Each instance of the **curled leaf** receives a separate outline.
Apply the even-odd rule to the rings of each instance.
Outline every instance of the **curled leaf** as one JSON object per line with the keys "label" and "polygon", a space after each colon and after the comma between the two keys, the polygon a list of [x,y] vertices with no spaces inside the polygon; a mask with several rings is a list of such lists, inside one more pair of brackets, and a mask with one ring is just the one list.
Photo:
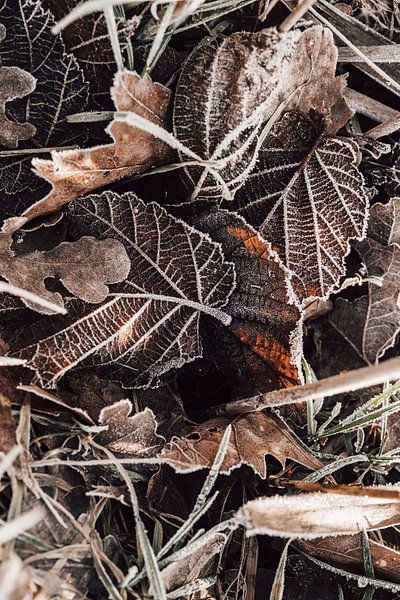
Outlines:
{"label": "curled leaf", "polygon": [[369,497],[367,487],[365,496],[360,497],[315,492],[298,495],[265,497],[247,502],[237,514],[238,521],[246,528],[249,535],[256,535],[261,534],[286,538],[311,539],[327,536],[346,535],[389,527],[400,523],[400,511],[398,498],[389,498]]}
{"label": "curled leaf", "polygon": [[349,241],[354,238],[361,239],[365,236],[368,212],[368,201],[362,176],[357,168],[360,158],[357,147],[349,140],[327,136],[322,125],[297,112],[287,112],[274,128],[261,149],[257,168],[248,178],[244,186],[239,190],[229,208],[237,211],[269,241],[281,257],[285,265],[294,274],[293,285],[301,298],[314,297],[326,298],[338,285],[340,279],[345,273],[345,257],[350,251]]}
{"label": "curled leaf", "polygon": [[6,114],[6,103],[29,95],[35,88],[36,82],[35,78],[25,71],[17,67],[6,67],[0,66],[0,144],[9,148],[17,148],[19,141],[30,139],[36,133],[36,128],[29,123],[20,123],[14,120],[10,120]]}
{"label": "curled leaf", "polygon": [[[57,292],[50,292],[44,283],[47,278],[59,278],[66,288],[73,294],[84,301],[92,303],[100,303],[105,299],[109,291],[106,283],[114,283],[122,281],[128,276],[130,269],[130,260],[122,243],[114,239],[97,240],[93,237],[84,236],[75,242],[65,242],[51,250],[45,252],[35,251],[27,254],[17,255],[11,248],[13,233],[26,221],[22,218],[11,218],[5,222],[0,235],[0,274],[11,284],[38,295],[52,303],[62,307],[64,303],[61,295]],[[51,313],[55,311],[26,298],[23,298],[24,303],[31,308],[43,313]]]}
{"label": "curled leaf", "polygon": [[[140,130],[123,121],[115,120],[106,130],[113,139],[111,144],[80,150],[72,150],[52,153],[52,160],[34,159],[33,164],[38,174],[52,184],[53,188],[50,193],[25,211],[24,216],[30,220],[58,210],[67,203],[87,193],[127,176],[147,170],[152,167],[169,161],[173,153],[165,143],[154,137],[151,133]],[[153,83],[148,75],[142,78],[135,72],[123,71],[116,74],[111,94],[117,111],[135,113],[160,126],[166,127],[166,118],[171,93],[169,89],[158,83]]]}
{"label": "curled leaf", "polygon": [[207,314],[228,324],[231,318],[223,310],[235,285],[234,266],[225,261],[220,246],[203,234],[170,215],[156,203],[145,204],[131,192],[121,196],[107,191],[101,195],[79,200],[72,207],[74,223],[87,233],[92,233],[104,238],[113,238],[124,244],[132,266],[129,277],[124,283],[114,286],[112,295],[102,304],[94,309],[88,305],[71,308],[70,317],[59,321],[49,335],[18,352],[19,357],[28,359],[27,366],[37,371],[42,386],[51,387],[71,368],[83,362],[97,365],[115,363],[126,373],[128,386],[139,387],[157,383],[161,375],[201,355],[202,350],[198,333],[200,314]]}
{"label": "curled leaf", "polygon": [[232,424],[232,433],[224,460],[219,472],[227,474],[244,464],[249,465],[260,477],[265,478],[267,473],[265,456],[270,455],[276,458],[283,467],[288,458],[311,469],[317,469],[321,467],[321,463],[307,448],[303,446],[286,424],[279,417],[263,412],[254,412],[233,420],[228,418],[218,417],[199,425],[185,438],[174,437],[166,446],[159,456],[165,460],[178,472],[190,472],[205,468],[211,468],[223,435],[228,425]]}

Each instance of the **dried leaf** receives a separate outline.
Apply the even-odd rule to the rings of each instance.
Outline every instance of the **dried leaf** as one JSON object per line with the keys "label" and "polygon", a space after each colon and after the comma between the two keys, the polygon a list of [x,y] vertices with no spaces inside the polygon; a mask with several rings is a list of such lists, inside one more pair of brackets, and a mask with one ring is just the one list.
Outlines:
{"label": "dried leaf", "polygon": [[334,536],[354,534],[359,532],[380,529],[393,526],[400,523],[400,512],[398,499],[392,498],[367,497],[368,488],[364,488],[367,495],[359,497],[316,492],[298,495],[265,497],[247,502],[237,514],[238,522],[246,527],[248,535],[256,535],[261,534],[286,538],[313,539],[326,536]]}
{"label": "dried leaf", "polygon": [[7,117],[6,110],[6,104],[15,100],[23,98],[32,93],[36,85],[36,81],[34,77],[27,72],[17,67],[6,67],[0,66],[0,144],[9,148],[17,148],[19,141],[23,140],[27,140],[34,136],[36,132],[36,128],[28,122],[20,123]]}
{"label": "dried leaf", "polygon": [[[330,30],[314,26],[303,33],[297,30],[282,34],[271,28],[257,33],[239,32],[224,39],[222,43],[214,42],[194,51],[185,63],[177,88],[174,109],[174,131],[179,140],[203,159],[220,161],[220,174],[232,195],[240,187],[256,163],[257,155],[257,139],[263,126],[285,104],[287,110],[296,108],[306,114],[312,109],[325,117],[329,131],[336,131],[348,120],[352,113],[343,99],[345,80],[341,77],[335,78],[337,52]],[[189,168],[186,172],[190,185],[194,189],[193,196],[221,196],[221,186],[210,174],[206,168]]]}
{"label": "dried leaf", "polygon": [[399,216],[400,198],[394,198],[387,205],[377,204],[372,207],[368,238],[355,246],[364,264],[368,278],[368,296],[364,296],[351,302],[340,299],[336,302],[335,310],[332,314],[330,320],[334,327],[358,353],[363,360],[368,363],[376,363],[394,343],[400,328],[400,313],[399,300],[400,278],[400,255]]}
{"label": "dried leaf", "polygon": [[[300,309],[291,285],[290,274],[267,242],[262,239],[243,219],[226,211],[218,210],[196,220],[196,226],[210,235],[212,239],[221,243],[225,258],[235,263],[236,279],[236,287],[230,298],[225,310],[233,318],[229,328],[241,341],[247,345],[269,365],[274,375],[274,389],[300,383],[302,343],[302,326]],[[230,349],[225,347],[224,352],[229,353]]]}
{"label": "dried leaf", "polygon": [[129,416],[132,410],[132,403],[128,400],[120,400],[112,405],[102,409],[99,418],[99,423],[108,427],[107,432],[102,432],[97,436],[96,440],[113,452],[126,455],[152,457],[156,455],[160,447],[165,443],[165,439],[156,433],[157,427],[157,423],[153,412],[147,408],[141,412]]}
{"label": "dried leaf", "polygon": [[[295,545],[308,554],[320,560],[341,568],[364,575],[365,571],[361,535],[348,536],[319,538],[313,540],[298,540]],[[374,568],[376,575],[382,579],[395,582],[400,584],[400,552],[373,540],[369,539],[370,550]]]}
{"label": "dried leaf", "polygon": [[344,258],[350,251],[349,240],[362,239],[366,231],[368,211],[368,199],[365,191],[363,178],[357,167],[360,157],[354,142],[325,135],[323,127],[309,118],[297,112],[288,112],[274,128],[262,147],[257,168],[229,204],[229,208],[238,212],[268,240],[281,257],[285,265],[294,275],[293,284],[300,297],[327,297],[338,285],[340,278],[345,272]]}
{"label": "dried leaf", "polygon": [[[7,29],[7,37],[0,45],[0,59],[3,67],[11,67],[15,65],[29,72],[32,77],[36,79],[36,87],[31,94],[12,103],[8,114],[14,120],[20,122],[28,121],[36,129],[36,133],[28,147],[41,148],[75,143],[81,135],[82,128],[75,129],[65,122],[66,115],[80,111],[85,107],[87,99],[87,85],[84,81],[83,75],[74,57],[67,54],[61,36],[54,36],[51,30],[54,20],[50,13],[42,8],[40,0],[3,0],[0,9],[0,21]],[[9,194],[14,194],[27,188],[31,189],[40,184],[39,180],[35,183],[31,170],[31,159],[29,155],[3,159],[0,174],[3,188]]]}
{"label": "dried leaf", "polygon": [[71,310],[69,319],[61,319],[52,334],[17,353],[19,357],[28,359],[27,366],[37,371],[42,387],[52,387],[68,370],[87,359],[93,364],[117,363],[123,372],[126,368],[129,387],[145,387],[151,382],[156,383],[161,375],[201,355],[201,348],[198,332],[200,314],[205,313],[228,324],[231,318],[221,310],[226,304],[234,286],[235,279],[233,265],[225,261],[220,247],[208,237],[168,214],[163,208],[155,203],[145,204],[131,192],[120,196],[110,192],[76,201],[71,208],[73,219],[87,234],[95,233],[102,238],[114,238],[124,243],[132,266],[129,279],[113,288],[113,293],[107,301],[94,310],[89,306]]}
{"label": "dried leaf", "polygon": [[165,460],[178,472],[191,472],[199,469],[211,467],[223,435],[228,424],[232,424],[232,433],[226,455],[222,464],[220,472],[227,474],[244,464],[249,465],[260,477],[265,478],[267,473],[265,461],[265,456],[270,455],[276,458],[283,467],[288,458],[311,469],[317,469],[322,466],[321,462],[305,447],[299,441],[285,423],[275,415],[259,412],[255,412],[233,419],[218,417],[197,426],[186,438],[173,438],[162,451],[160,457]]}
{"label": "dried leaf", "polygon": [[16,424],[12,416],[11,409],[12,402],[0,392],[0,452],[6,454],[11,451],[13,447],[17,444],[15,431],[16,429]]}
{"label": "dried leaf", "polygon": [[[52,153],[52,160],[34,159],[32,162],[38,174],[52,184],[53,188],[49,194],[30,207],[24,214],[29,220],[58,210],[67,203],[89,192],[127,176],[147,170],[152,166],[165,163],[171,159],[172,151],[166,144],[147,132],[138,129],[123,121],[113,121],[106,130],[114,140],[112,144],[81,150],[74,150]],[[171,94],[169,89],[157,83],[153,83],[147,74],[143,79],[136,73],[128,71],[117,72],[111,93],[117,112],[133,112],[164,128]]]}
{"label": "dried leaf", "polygon": [[[11,248],[13,234],[25,222],[25,218],[11,218],[6,220],[0,234],[0,274],[12,284],[36,294],[57,305],[63,307],[64,303],[62,297],[59,293],[49,291],[44,283],[47,278],[57,277],[69,291],[82,300],[92,303],[99,303],[105,300],[109,291],[106,283],[115,283],[125,280],[129,273],[131,267],[129,258],[123,245],[120,241],[113,239],[98,240],[93,237],[83,237],[75,242],[64,242],[48,252],[35,251],[27,254],[16,255]],[[51,314],[54,312],[24,298],[25,304],[39,312]]]}
{"label": "dried leaf", "polygon": [[[166,568],[161,571],[161,577],[167,592],[172,591],[182,586],[190,583],[206,575],[212,561],[217,554],[221,553],[227,540],[226,536],[220,533],[216,533],[206,541],[203,545],[196,549],[190,554],[179,560],[170,564]],[[150,586],[148,594],[152,595],[152,589]]]}

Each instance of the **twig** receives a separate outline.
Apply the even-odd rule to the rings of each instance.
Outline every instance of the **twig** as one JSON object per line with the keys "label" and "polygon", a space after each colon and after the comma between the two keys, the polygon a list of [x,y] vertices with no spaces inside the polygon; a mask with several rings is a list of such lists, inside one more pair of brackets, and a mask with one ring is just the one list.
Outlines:
{"label": "twig", "polygon": [[364,58],[348,47],[338,47],[338,62],[343,62],[354,63],[365,62],[365,57],[372,61],[380,63],[396,63],[400,62],[400,45],[388,44],[387,45],[371,46],[359,46],[358,48],[364,56]]}
{"label": "twig", "polygon": [[317,0],[304,0],[298,3],[296,7],[281,24],[279,27],[279,32],[287,32],[294,27],[294,26],[304,15],[313,5]]}
{"label": "twig", "polygon": [[59,151],[74,150],[80,147],[76,145],[72,145],[70,146],[59,146],[42,148],[20,149],[14,150],[0,151],[0,158],[6,157],[35,154],[35,155],[40,154],[47,154],[53,151]]}
{"label": "twig", "polygon": [[390,135],[400,129],[400,112],[396,112],[396,115],[391,118],[383,123],[377,126],[366,132],[366,136],[372,139],[376,140],[380,138],[385,136]]}
{"label": "twig", "polygon": [[304,402],[308,400],[322,398],[357,390],[380,384],[400,378],[400,357],[396,357],[380,364],[366,367],[330,377],[308,384],[271,392],[215,407],[212,413],[219,415],[239,414],[257,411],[267,408]]}
{"label": "twig", "polygon": [[105,12],[106,9],[110,8],[112,9],[114,5],[130,4],[135,5],[141,4],[143,0],[90,0],[81,4],[80,4],[53,26],[52,31],[56,35],[75,21],[94,12]]}
{"label": "twig", "polygon": [[398,112],[394,109],[370,97],[352,89],[347,88],[345,92],[345,97],[351,109],[358,113],[368,117],[378,122],[382,123],[398,115]]}
{"label": "twig", "polygon": [[38,305],[50,310],[54,313],[59,314],[66,314],[67,312],[65,308],[45,299],[38,295],[29,291],[4,282],[0,282],[0,293],[7,293]]}

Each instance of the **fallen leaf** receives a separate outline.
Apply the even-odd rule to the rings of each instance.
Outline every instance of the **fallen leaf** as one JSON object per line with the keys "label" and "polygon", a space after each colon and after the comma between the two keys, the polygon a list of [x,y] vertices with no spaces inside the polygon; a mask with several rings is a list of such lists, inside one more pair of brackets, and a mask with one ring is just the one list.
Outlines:
{"label": "fallen leaf", "polygon": [[237,193],[233,202],[229,202],[229,209],[237,211],[271,243],[288,269],[294,273],[293,284],[300,298],[318,297],[326,298],[337,288],[340,278],[345,274],[345,257],[350,252],[350,239],[362,239],[366,233],[368,210],[368,201],[363,178],[357,167],[360,157],[357,147],[352,141],[325,135],[323,124],[314,123],[310,118],[297,112],[287,112],[265,141],[260,152],[257,168],[248,178],[245,184]]}
{"label": "fallen leaf", "polygon": [[262,412],[255,412],[233,419],[222,417],[217,417],[195,427],[191,433],[185,438],[174,437],[161,452],[160,457],[170,464],[177,472],[184,473],[190,472],[205,468],[211,468],[220,444],[223,435],[228,425],[232,423],[232,432],[226,454],[220,470],[222,474],[227,474],[244,464],[249,465],[263,480],[267,474],[265,456],[270,455],[277,459],[284,468],[287,458],[314,470],[319,468],[323,465],[307,448],[303,446],[286,424],[278,416]]}
{"label": "fallen leaf", "polygon": [[[221,553],[227,541],[227,537],[221,533],[215,533],[199,547],[183,558],[169,565],[161,571],[161,576],[166,592],[172,591],[190,583],[206,575],[214,558]],[[150,585],[148,594],[153,595],[152,587]]]}
{"label": "fallen leaf", "polygon": [[[21,140],[27,140],[33,137],[36,132],[36,128],[28,122],[22,123],[8,118],[6,112],[6,104],[15,100],[23,98],[32,93],[36,86],[36,80],[31,74],[17,67],[0,66],[0,144],[9,148],[17,148],[18,144]],[[1,45],[0,47],[0,58],[1,56]],[[2,36],[0,43],[4,38]]]}
{"label": "fallen leaf", "polygon": [[[83,75],[74,57],[66,53],[64,44],[60,35],[54,36],[51,30],[55,22],[51,14],[42,8],[40,0],[3,0],[0,9],[0,20],[6,28],[7,36],[0,46],[0,59],[3,67],[12,67],[16,65],[28,72],[36,81],[36,87],[30,94],[12,103],[9,110],[9,115],[14,120],[20,122],[28,121],[37,130],[28,147],[43,148],[76,143],[82,134],[82,127],[74,128],[64,120],[67,115],[84,110],[87,100],[87,85],[84,80]],[[27,155],[20,155],[10,158],[3,158],[0,172],[2,187],[8,194],[15,194],[27,188],[31,190],[40,185],[40,180],[33,178],[31,168],[31,157]],[[26,197],[17,196],[22,201],[26,204]]]}
{"label": "fallen leaf", "polygon": [[268,535],[278,537],[302,539],[312,539],[328,536],[338,536],[391,527],[400,523],[400,512],[398,499],[368,497],[368,488],[364,488],[366,495],[359,497],[316,492],[299,495],[264,497],[247,502],[237,513],[237,521],[246,528],[248,535]]}
{"label": "fallen leaf", "polygon": [[[113,239],[98,240],[93,237],[84,236],[75,242],[64,242],[53,249],[48,251],[35,251],[30,253],[18,255],[11,248],[13,235],[24,223],[26,219],[17,217],[6,220],[0,233],[0,274],[10,283],[38,295],[59,306],[63,307],[64,303],[61,295],[57,292],[48,291],[44,281],[50,278],[58,278],[69,291],[80,299],[90,303],[101,303],[107,296],[109,291],[106,283],[114,283],[122,281],[128,276],[131,266],[129,258],[123,245],[120,241]],[[52,314],[53,311],[24,298],[24,303],[38,312]]]}
{"label": "fallen leaf", "polygon": [[219,173],[229,190],[228,196],[206,167],[185,168],[190,187],[194,190],[192,196],[220,196],[223,191],[227,199],[231,199],[236,190],[240,187],[256,164],[257,156],[257,140],[265,123],[285,105],[286,110],[295,108],[307,114],[312,108],[325,118],[327,130],[336,131],[349,119],[352,113],[343,98],[345,78],[341,77],[335,78],[337,51],[330,31],[321,27],[314,27],[302,33],[298,30],[280,34],[273,28],[254,33],[240,32],[225,38],[221,43],[213,42],[195,50],[189,57],[184,65],[177,87],[174,108],[174,133],[180,141],[204,160],[220,161]]}
{"label": "fallen leaf", "polygon": [[0,393],[0,452],[6,454],[11,451],[13,447],[17,445],[15,430],[16,430],[16,424],[12,416],[11,410],[12,402],[2,393]]}
{"label": "fallen leaf", "polygon": [[386,351],[394,345],[400,326],[399,290],[400,286],[400,255],[399,216],[400,198],[394,198],[387,205],[377,204],[371,208],[371,217],[367,239],[354,245],[364,265],[368,279],[368,296],[363,296],[351,302],[341,299],[336,302],[335,309],[331,316],[330,321],[338,332],[342,335],[365,362],[373,364],[383,357]]}
{"label": "fallen leaf", "polygon": [[[113,143],[88,149],[52,152],[52,160],[34,159],[32,163],[37,173],[54,186],[49,194],[27,209],[23,215],[30,220],[58,210],[67,203],[97,188],[107,185],[124,177],[147,170],[151,167],[168,162],[173,155],[171,148],[149,133],[138,129],[123,121],[114,120],[106,130],[113,139]],[[169,89],[158,83],[153,83],[148,74],[141,78],[136,72],[124,71],[116,74],[111,94],[117,111],[136,113],[159,126],[165,127],[171,93]]]}
{"label": "fallen leaf", "polygon": [[[232,318],[229,328],[243,343],[247,345],[269,365],[273,373],[274,389],[301,383],[302,328],[301,312],[291,284],[291,276],[269,244],[260,237],[242,218],[227,211],[217,210],[195,220],[196,227],[209,234],[211,238],[221,244],[226,259],[235,263],[236,279],[236,286],[225,309]],[[230,353],[229,346],[224,346],[224,353]]]}
{"label": "fallen leaf", "polygon": [[[318,538],[313,540],[300,540],[296,541],[296,547],[310,555],[318,559],[343,569],[365,575],[365,568],[361,535],[346,536]],[[399,570],[400,562],[400,552],[376,541],[369,539],[369,545],[373,564],[376,576],[388,581],[393,581],[400,584],[400,574]]]}
{"label": "fallen leaf", "polygon": [[107,431],[104,431],[97,435],[96,440],[101,444],[113,452],[126,455],[150,457],[155,456],[160,448],[165,442],[164,438],[156,433],[157,427],[157,423],[153,412],[147,408],[140,412],[130,416],[132,409],[132,403],[128,400],[120,400],[112,405],[104,408],[100,411],[99,422],[100,424],[108,427]]}
{"label": "fallen leaf", "polygon": [[132,193],[121,195],[109,192],[75,201],[71,209],[73,222],[88,234],[95,234],[102,238],[113,238],[123,242],[132,265],[130,276],[124,283],[114,286],[108,299],[94,310],[88,305],[70,309],[68,318],[61,318],[52,333],[16,353],[18,357],[28,359],[27,366],[36,371],[41,387],[54,387],[58,379],[73,367],[83,362],[94,364],[116,364],[127,374],[127,384],[131,387],[145,387],[151,383],[156,384],[161,375],[201,355],[202,351],[198,333],[200,314],[205,313],[228,324],[231,318],[221,310],[226,304],[235,284],[234,265],[225,261],[220,246],[203,234],[170,215],[156,203],[145,204]]}

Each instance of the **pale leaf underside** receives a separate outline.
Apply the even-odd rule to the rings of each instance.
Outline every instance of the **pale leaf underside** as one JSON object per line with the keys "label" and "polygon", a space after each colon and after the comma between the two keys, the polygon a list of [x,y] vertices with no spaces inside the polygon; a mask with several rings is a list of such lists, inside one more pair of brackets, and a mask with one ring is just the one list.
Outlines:
{"label": "pale leaf underside", "polygon": [[93,364],[117,364],[125,369],[130,386],[145,386],[158,379],[165,372],[201,355],[201,348],[198,332],[200,313],[206,313],[226,323],[230,321],[229,316],[221,310],[226,304],[234,286],[234,265],[225,261],[219,245],[212,242],[210,238],[171,216],[156,203],[145,204],[131,193],[119,196],[108,191],[99,196],[92,196],[76,202],[72,206],[73,220],[87,233],[95,233],[105,238],[116,238],[124,244],[132,265],[131,273],[124,283],[116,285],[107,301],[93,310],[89,307],[81,309],[52,334],[19,352],[18,356],[29,359],[28,366],[37,371],[40,383],[50,388],[67,371],[86,359]]}
{"label": "pale leaf underside", "polygon": [[293,272],[295,289],[300,297],[327,297],[337,286],[345,271],[344,260],[350,249],[349,239],[362,239],[366,230],[368,203],[362,175],[357,169],[358,155],[352,142],[342,139],[320,135],[318,127],[307,117],[297,112],[288,112],[274,128],[261,149],[257,171],[250,176],[228,207],[245,217],[276,250],[289,270]]}

